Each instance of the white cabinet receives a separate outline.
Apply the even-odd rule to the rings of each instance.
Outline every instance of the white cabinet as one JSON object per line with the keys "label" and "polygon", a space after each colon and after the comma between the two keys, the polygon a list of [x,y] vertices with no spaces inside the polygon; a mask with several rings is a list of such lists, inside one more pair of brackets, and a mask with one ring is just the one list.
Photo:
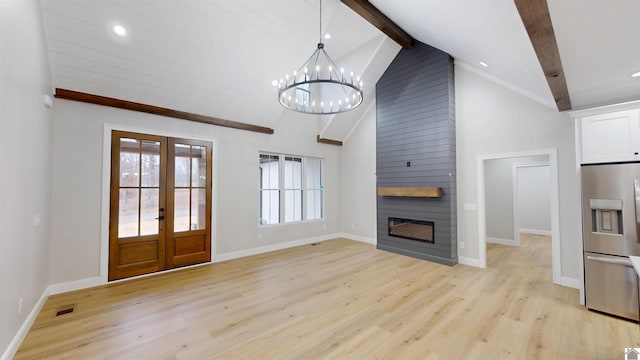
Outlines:
{"label": "white cabinet", "polygon": [[602,114],[587,116],[581,118],[582,144],[582,163],[596,163],[630,161],[640,160],[640,110],[627,110]]}

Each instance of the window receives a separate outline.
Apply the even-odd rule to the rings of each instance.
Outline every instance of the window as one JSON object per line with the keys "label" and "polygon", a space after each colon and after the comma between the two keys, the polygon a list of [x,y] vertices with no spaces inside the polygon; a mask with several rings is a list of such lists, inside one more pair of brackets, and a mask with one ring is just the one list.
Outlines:
{"label": "window", "polygon": [[279,156],[275,155],[270,155],[260,154],[260,224],[275,224],[280,222],[280,201],[279,178]]}
{"label": "window", "polygon": [[322,171],[323,159],[316,158],[276,154],[269,154],[261,153],[259,157],[260,163],[259,167],[260,185],[260,211],[259,224],[264,225],[295,222],[306,220],[323,219],[323,175]]}

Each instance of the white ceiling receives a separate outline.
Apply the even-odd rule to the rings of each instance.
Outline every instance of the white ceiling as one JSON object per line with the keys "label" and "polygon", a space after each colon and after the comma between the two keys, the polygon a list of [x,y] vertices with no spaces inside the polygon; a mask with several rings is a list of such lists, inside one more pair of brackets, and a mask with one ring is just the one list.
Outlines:
{"label": "white ceiling", "polygon": [[[285,110],[278,104],[271,82],[300,66],[314,50],[319,37],[318,0],[42,0],[44,22],[54,86],[265,126],[274,126]],[[553,100],[530,42],[512,0],[369,0],[418,40],[450,53],[458,63],[476,70],[548,106],[553,106]],[[640,13],[640,0],[548,0],[573,106],[579,108],[640,98],[640,78],[629,78],[630,73],[640,70],[640,49],[635,38],[640,32],[640,23],[634,17]],[[337,0],[323,0],[323,28],[333,36],[325,42],[328,53],[341,65],[361,72],[365,82],[365,95],[374,93],[374,84],[399,48],[376,29]],[[360,111],[322,119],[304,114],[322,133],[343,140],[365,110]],[[116,22],[124,25],[128,31],[127,38],[117,38],[110,29]],[[374,100],[370,95],[361,107],[369,108]],[[489,66],[485,68],[478,64],[485,61]]]}

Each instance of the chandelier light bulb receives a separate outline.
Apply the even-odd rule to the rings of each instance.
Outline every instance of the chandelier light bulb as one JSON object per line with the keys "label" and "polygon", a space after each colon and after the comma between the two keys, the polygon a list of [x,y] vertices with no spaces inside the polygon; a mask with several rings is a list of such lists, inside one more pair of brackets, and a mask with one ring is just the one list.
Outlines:
{"label": "chandelier light bulb", "polygon": [[278,81],[277,80],[273,80],[272,82],[272,86],[278,86]]}
{"label": "chandelier light bulb", "polygon": [[123,37],[127,35],[127,31],[125,27],[124,26],[117,24],[119,25],[114,25],[112,29],[115,34],[121,37]]}

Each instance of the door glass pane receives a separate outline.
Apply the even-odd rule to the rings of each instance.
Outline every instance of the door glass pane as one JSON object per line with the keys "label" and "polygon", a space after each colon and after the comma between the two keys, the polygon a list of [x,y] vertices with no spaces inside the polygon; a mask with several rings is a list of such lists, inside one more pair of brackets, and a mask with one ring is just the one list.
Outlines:
{"label": "door glass pane", "polygon": [[206,147],[196,146],[192,146],[192,186],[195,187],[206,187],[206,175],[207,177],[206,168],[207,163],[206,154]]}
{"label": "door glass pane", "polygon": [[140,153],[140,142],[136,139],[122,138],[120,141],[120,187],[131,186],[139,186]]}
{"label": "door glass pane", "polygon": [[192,189],[191,208],[191,230],[206,229],[206,189]]}
{"label": "door glass pane", "polygon": [[141,189],[141,215],[140,219],[141,223],[140,228],[140,235],[147,235],[158,234],[159,228],[159,221],[156,219],[159,215],[159,189]]}
{"label": "door glass pane", "polygon": [[138,200],[139,202],[138,193],[138,189],[120,189],[119,200],[118,238],[137,236],[138,234]]}
{"label": "door glass pane", "polygon": [[160,142],[148,141],[142,141],[142,186],[147,187],[155,187],[159,186],[160,162]]}
{"label": "door glass pane", "polygon": [[189,224],[190,220],[189,216],[190,204],[189,189],[175,189],[174,210],[174,232],[184,231],[188,231],[190,227]]}
{"label": "door glass pane", "polygon": [[190,183],[190,145],[176,144],[175,147],[175,187],[188,187]]}

